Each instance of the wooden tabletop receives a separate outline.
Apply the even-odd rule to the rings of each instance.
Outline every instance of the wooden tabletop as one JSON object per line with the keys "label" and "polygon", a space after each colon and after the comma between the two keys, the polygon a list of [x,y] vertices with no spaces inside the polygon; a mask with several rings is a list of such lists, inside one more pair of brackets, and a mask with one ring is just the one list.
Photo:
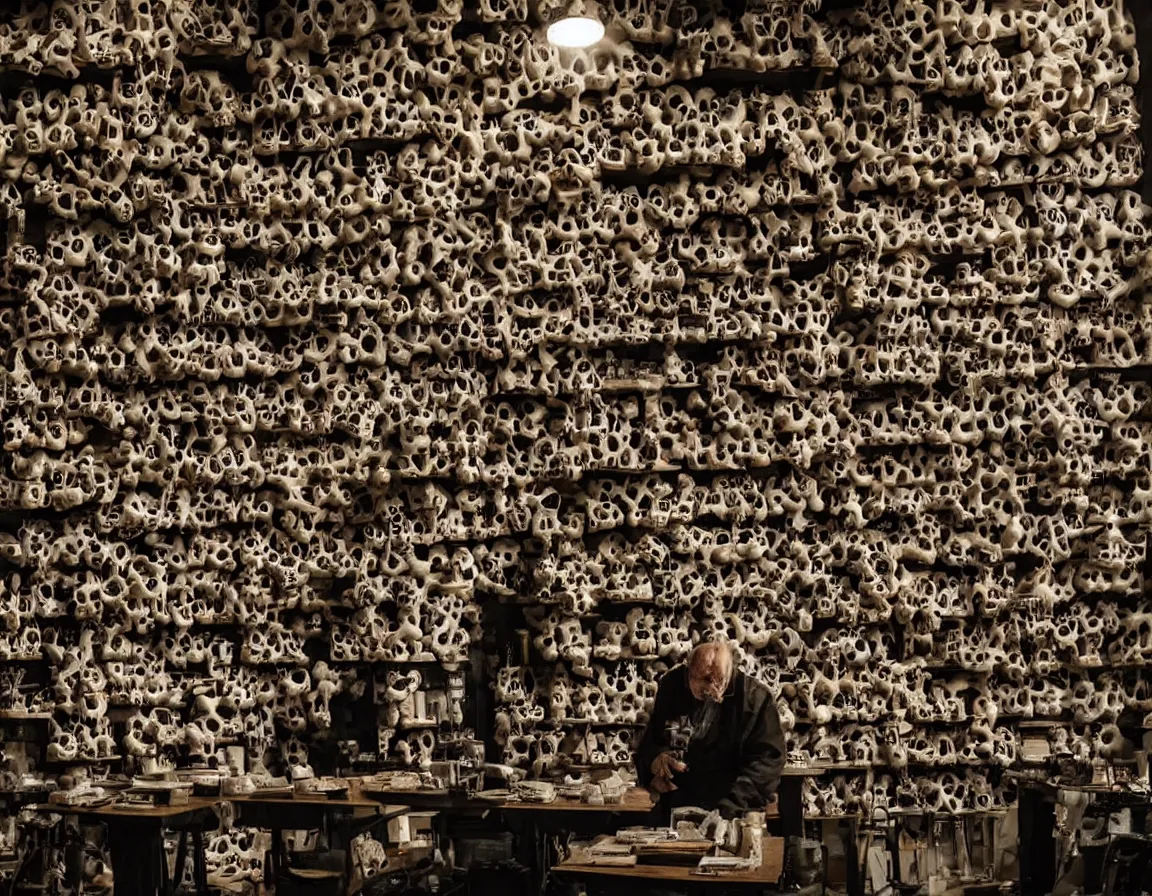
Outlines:
{"label": "wooden tabletop", "polygon": [[260,806],[305,808],[317,810],[349,808],[364,808],[373,810],[389,819],[407,814],[410,809],[408,805],[388,804],[363,798],[339,800],[323,799],[312,797],[288,797],[266,798],[247,796],[228,796],[224,797],[190,797],[188,803],[174,806],[164,805],[136,805],[121,803],[113,803],[101,806],[73,806],[50,804],[40,804],[34,807],[37,811],[67,815],[152,819],[168,819],[208,809],[219,803],[241,804],[256,807]]}
{"label": "wooden tabletop", "polygon": [[500,809],[506,811],[604,812],[615,813],[648,813],[656,806],[651,794],[646,789],[634,787],[627,789],[620,803],[589,804],[573,798],[558,798],[551,802],[544,803],[525,801],[507,801],[496,804]]}
{"label": "wooden tabletop", "polygon": [[741,885],[773,886],[779,882],[782,874],[784,854],[784,842],[782,838],[765,836],[763,850],[763,861],[760,868],[746,871],[732,871],[713,874],[696,874],[694,867],[685,866],[644,864],[627,867],[578,864],[570,858],[553,867],[552,871],[571,875],[628,878],[645,881],[675,882],[699,884],[714,884],[721,889],[734,884]]}
{"label": "wooden tabletop", "polygon": [[420,798],[437,799],[449,798],[455,795],[452,791],[445,789],[401,790],[397,789],[379,789],[361,788],[361,793],[367,797],[378,798],[397,797],[407,801]]}
{"label": "wooden tabletop", "polygon": [[221,798],[225,801],[242,805],[255,806],[304,807],[319,809],[352,808],[367,808],[392,818],[406,814],[411,806],[398,804],[385,804],[380,801],[362,797],[339,799],[330,799],[311,796],[298,796],[262,797],[258,795],[241,795]]}
{"label": "wooden tabletop", "polygon": [[258,794],[246,794],[219,798],[224,801],[235,803],[257,805],[279,805],[345,808],[370,808],[386,810],[396,808],[407,810],[407,806],[386,805],[379,800],[370,799],[362,796],[335,799],[330,799],[323,796],[302,795],[280,796],[271,796],[265,797]]}
{"label": "wooden tabletop", "polygon": [[190,797],[188,803],[174,806],[166,805],[137,805],[121,803],[113,803],[101,806],[73,806],[54,804],[40,804],[34,807],[38,812],[111,818],[127,818],[169,820],[184,815],[211,809],[214,805],[224,800],[213,798]]}
{"label": "wooden tabletop", "polygon": [[571,812],[647,813],[656,805],[650,793],[642,788],[635,787],[627,789],[620,803],[591,804],[570,798],[559,798],[549,803],[481,798],[465,795],[442,789],[416,790],[362,790],[362,797],[378,801],[393,799],[405,802],[415,806],[423,805],[444,808],[522,812],[534,811]]}

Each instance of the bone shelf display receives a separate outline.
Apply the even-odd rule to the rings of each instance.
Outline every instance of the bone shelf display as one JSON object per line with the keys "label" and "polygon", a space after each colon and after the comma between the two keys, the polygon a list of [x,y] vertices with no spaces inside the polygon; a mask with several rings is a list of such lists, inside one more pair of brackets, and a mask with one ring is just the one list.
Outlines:
{"label": "bone shelf display", "polygon": [[[809,782],[806,809],[821,815],[894,807],[967,812],[1012,804],[1001,772],[1024,764],[1022,720],[1055,720],[1043,763],[1121,758],[1152,711],[1152,616],[1143,581],[1152,513],[1152,312],[1144,297],[1149,257],[1134,21],[1121,0],[745,1],[604,4],[618,39],[564,56],[541,40],[526,0],[127,2],[22,4],[0,15],[0,209],[6,222],[0,272],[0,661],[26,675],[18,708],[48,714],[46,758],[59,766],[243,752],[250,767],[311,766],[352,735],[383,764],[415,767],[487,724],[491,754],[541,775],[561,764],[625,765],[659,676],[704,636],[726,635],[777,696],[793,747],[808,761],[875,766],[873,777],[846,770]],[[460,677],[492,684],[483,720],[460,710]],[[506,659],[514,628],[527,631],[528,649]]]}

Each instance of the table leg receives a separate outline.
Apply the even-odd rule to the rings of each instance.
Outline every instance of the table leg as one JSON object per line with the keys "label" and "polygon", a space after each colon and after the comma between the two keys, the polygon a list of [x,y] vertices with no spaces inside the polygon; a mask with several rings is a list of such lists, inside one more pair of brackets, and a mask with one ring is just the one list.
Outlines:
{"label": "table leg", "polygon": [[341,830],[345,855],[344,864],[344,886],[346,890],[351,885],[352,877],[352,855],[353,823],[352,812],[341,815],[338,824]]}
{"label": "table leg", "polygon": [[161,891],[162,883],[160,862],[163,839],[159,825],[142,825],[110,824],[108,828],[108,842],[114,879],[113,888],[114,896],[154,896]]}
{"label": "table leg", "polygon": [[166,872],[163,876],[165,884],[164,893],[171,896],[178,890],[183,879],[183,874],[187,856],[188,836],[188,830],[180,830],[174,865],[170,878]]}
{"label": "table leg", "polygon": [[858,850],[859,833],[857,820],[855,816],[848,816],[839,825],[847,864],[846,885],[848,896],[863,896],[864,890],[863,878]]}
{"label": "table leg", "polygon": [[172,879],[168,865],[163,836],[161,836],[156,844],[156,853],[155,860],[157,864],[157,889],[159,896],[171,896],[172,890]]}
{"label": "table leg", "polygon": [[1024,896],[1042,896],[1052,891],[1056,876],[1055,839],[1053,834],[1055,826],[1055,805],[1047,799],[1046,794],[1033,787],[1021,787],[1018,797],[1019,850],[1019,867],[1020,893]]}
{"label": "table leg", "polygon": [[804,833],[803,822],[803,806],[802,789],[804,778],[797,776],[786,776],[781,778],[778,793],[780,812],[781,829],[784,837],[803,837]]}
{"label": "table leg", "polygon": [[195,885],[198,896],[209,896],[209,891],[207,879],[206,858],[203,832],[195,829],[192,833],[193,845],[193,861]]}
{"label": "table leg", "polygon": [[[74,819],[67,819],[57,828],[63,835],[60,848],[64,857],[64,887],[78,892],[81,885],[83,873],[85,840],[82,827],[73,827],[76,823]],[[55,831],[42,831],[39,835],[31,834],[34,838],[38,839],[42,848],[47,851],[51,842],[55,839]],[[34,872],[33,880],[44,880],[42,868],[39,873]],[[40,866],[44,865],[43,857],[41,856]]]}
{"label": "table leg", "polygon": [[516,857],[529,871],[529,891],[537,896],[543,892],[546,871],[544,855],[542,857],[540,826],[535,822],[535,812],[519,812],[505,817],[516,835]]}
{"label": "table leg", "polygon": [[[283,843],[283,830],[279,828],[271,828],[271,834],[272,842],[271,846],[269,864],[271,886],[275,888],[277,882],[286,865]],[[269,886],[269,881],[265,880],[265,886]]]}
{"label": "table leg", "polygon": [[533,846],[533,892],[539,896],[543,896],[546,878],[549,867],[547,852],[547,840],[541,827],[537,823],[532,813],[528,813],[528,835]]}

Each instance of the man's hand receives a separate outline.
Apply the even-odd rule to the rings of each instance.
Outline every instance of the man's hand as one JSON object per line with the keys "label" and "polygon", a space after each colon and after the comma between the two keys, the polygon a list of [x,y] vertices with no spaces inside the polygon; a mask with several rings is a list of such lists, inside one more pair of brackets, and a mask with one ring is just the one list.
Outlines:
{"label": "man's hand", "polygon": [[677,759],[673,753],[666,751],[659,754],[653,761],[651,766],[651,770],[654,776],[666,778],[671,780],[674,773],[687,771],[687,764]]}
{"label": "man's hand", "polygon": [[684,762],[677,760],[671,752],[661,752],[651,764],[651,770],[653,774],[652,788],[661,794],[670,792],[678,789],[673,779],[675,773],[686,771],[688,767]]}

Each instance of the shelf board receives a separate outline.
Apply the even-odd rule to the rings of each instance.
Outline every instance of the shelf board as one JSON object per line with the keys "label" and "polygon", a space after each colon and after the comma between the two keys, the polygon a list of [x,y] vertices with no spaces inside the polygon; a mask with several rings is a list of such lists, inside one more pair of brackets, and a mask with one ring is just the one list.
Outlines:
{"label": "shelf board", "polygon": [[[794,718],[793,728],[829,727],[849,723],[867,721],[871,727],[887,727],[907,724],[913,727],[938,726],[970,726],[974,724],[986,723],[987,719],[981,716],[967,716],[960,718],[948,718],[938,717],[927,719],[916,719],[909,717],[902,719],[893,718],[868,720],[845,718],[822,723],[806,718]],[[1047,716],[1026,718],[1021,714],[997,714],[997,727],[1001,721],[1013,723],[1016,727],[1047,727],[1072,723],[1057,716]]]}
{"label": "shelf board", "polygon": [[611,728],[615,727],[626,728],[643,728],[648,723],[640,722],[614,721],[602,721],[591,719],[550,719],[544,721],[549,722],[555,725],[568,726],[585,726]]}
{"label": "shelf board", "polygon": [[923,816],[955,817],[968,816],[999,816],[1007,814],[1009,810],[1006,806],[983,810],[975,809],[963,809],[953,812],[933,810],[924,808],[876,810],[877,813],[884,812],[888,815],[894,817]]}
{"label": "shelf board", "polygon": [[989,761],[957,761],[945,762],[910,759],[903,765],[897,766],[885,761],[878,761],[871,763],[850,762],[828,763],[813,763],[806,765],[787,766],[784,773],[798,775],[804,772],[854,772],[875,771],[879,773],[887,773],[894,772],[905,773],[906,769],[927,770],[939,770],[981,768],[1005,768],[1005,766]]}
{"label": "shelf board", "polygon": [[667,382],[662,374],[652,373],[638,373],[631,375],[604,377],[601,381],[601,392],[620,392],[637,391],[651,393],[659,393]]}
{"label": "shelf board", "polygon": [[342,661],[350,663],[354,662],[362,664],[388,666],[419,667],[433,667],[444,668],[452,672],[456,667],[465,668],[471,666],[471,659],[450,660],[428,659],[416,659],[414,660],[374,660]]}

